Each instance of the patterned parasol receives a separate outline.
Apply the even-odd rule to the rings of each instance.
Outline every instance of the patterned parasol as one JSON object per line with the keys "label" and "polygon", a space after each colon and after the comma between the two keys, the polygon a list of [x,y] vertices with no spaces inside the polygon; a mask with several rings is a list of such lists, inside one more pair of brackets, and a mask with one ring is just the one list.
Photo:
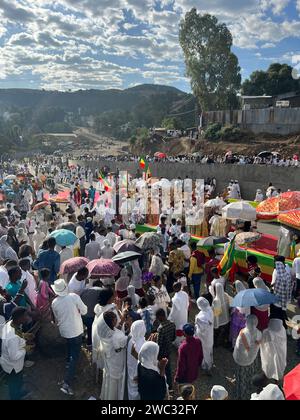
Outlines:
{"label": "patterned parasol", "polygon": [[89,262],[90,261],[86,258],[82,257],[76,257],[68,260],[63,263],[60,270],[60,274],[64,275],[65,274],[75,273],[82,268],[87,266]]}
{"label": "patterned parasol", "polygon": [[160,238],[158,234],[153,232],[147,232],[142,235],[136,240],[135,244],[143,250],[146,251],[152,250],[160,247]]}
{"label": "patterned parasol", "polygon": [[139,253],[142,250],[135,244],[136,243],[132,240],[127,239],[116,243],[113,248],[114,248],[114,250],[117,254],[130,251]]}
{"label": "patterned parasol", "polygon": [[121,269],[121,267],[111,260],[109,259],[98,259],[92,261],[88,263],[87,267],[91,276],[94,277],[109,277],[113,276],[114,277],[118,275]]}

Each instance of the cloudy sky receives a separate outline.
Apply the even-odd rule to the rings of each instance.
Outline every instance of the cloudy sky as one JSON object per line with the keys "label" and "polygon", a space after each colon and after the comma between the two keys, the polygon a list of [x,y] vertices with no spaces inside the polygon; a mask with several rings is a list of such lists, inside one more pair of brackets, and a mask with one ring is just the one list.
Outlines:
{"label": "cloudy sky", "polygon": [[238,55],[244,78],[257,68],[266,69],[272,61],[286,62],[296,65],[300,63],[300,0],[59,0],[0,0],[0,88],[22,87],[66,90],[71,89],[88,89],[125,88],[143,83],[169,84],[188,91],[189,83],[185,76],[184,62],[178,40],[178,31],[179,23],[185,12],[196,6],[199,11],[215,14],[220,20],[226,22],[232,32],[234,40],[234,52]]}

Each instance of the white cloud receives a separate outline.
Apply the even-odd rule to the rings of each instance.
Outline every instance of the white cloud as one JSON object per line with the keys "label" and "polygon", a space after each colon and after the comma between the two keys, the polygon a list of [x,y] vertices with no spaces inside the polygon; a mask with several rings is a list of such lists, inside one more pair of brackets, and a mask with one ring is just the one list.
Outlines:
{"label": "white cloud", "polygon": [[[0,0],[0,80],[11,76],[26,77],[30,80],[41,80],[41,86],[54,88],[107,87],[122,87],[127,76],[136,76],[139,81],[141,77],[150,82],[179,83],[185,82],[183,54],[178,42],[178,32],[180,20],[186,12],[196,5],[199,12],[215,14],[219,20],[226,23],[232,32],[235,46],[248,49],[256,49],[259,60],[265,59],[258,48],[275,48],[277,43],[289,37],[300,38],[300,23],[297,19],[289,20],[285,14],[286,7],[291,0],[116,0]],[[135,29],[134,35],[129,35],[129,29]],[[296,1],[300,12],[300,0]],[[128,64],[120,66],[120,62]]]}

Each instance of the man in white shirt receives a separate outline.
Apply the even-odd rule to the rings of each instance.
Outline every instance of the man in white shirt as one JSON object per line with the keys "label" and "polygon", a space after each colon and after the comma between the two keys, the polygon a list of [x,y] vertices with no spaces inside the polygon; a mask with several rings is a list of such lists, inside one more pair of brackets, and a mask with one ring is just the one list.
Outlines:
{"label": "man in white shirt", "polygon": [[62,248],[59,254],[60,254],[60,265],[62,266],[63,263],[68,260],[74,257],[74,254],[73,249],[72,249],[68,247],[62,247]]}
{"label": "man in white shirt", "polygon": [[83,327],[82,316],[87,314],[87,307],[82,301],[79,296],[73,293],[69,294],[67,283],[62,279],[60,279],[55,281],[52,287],[57,297],[52,303],[52,308],[61,336],[67,340],[68,356],[68,365],[63,385],[60,389],[64,393],[71,396],[74,394],[71,388],[71,385],[75,375],[77,365],[80,355],[82,340],[82,336],[84,331]]}
{"label": "man in white shirt", "polygon": [[90,236],[90,242],[86,245],[85,250],[85,257],[91,261],[100,258],[100,252],[101,248],[100,244],[96,241],[96,238],[94,233],[93,232]]}
{"label": "man in white shirt", "polygon": [[2,331],[2,340],[0,364],[3,370],[7,375],[10,398],[12,401],[20,400],[24,397],[23,386],[23,373],[26,350],[26,341],[22,338],[22,332],[21,327],[29,320],[28,317],[27,310],[22,307],[17,307],[12,312],[12,320],[5,325]]}
{"label": "man in white shirt", "polygon": [[86,287],[86,282],[89,276],[89,272],[87,268],[83,266],[78,272],[74,274],[70,281],[68,285],[68,289],[69,293],[74,293],[80,296],[83,291]]}

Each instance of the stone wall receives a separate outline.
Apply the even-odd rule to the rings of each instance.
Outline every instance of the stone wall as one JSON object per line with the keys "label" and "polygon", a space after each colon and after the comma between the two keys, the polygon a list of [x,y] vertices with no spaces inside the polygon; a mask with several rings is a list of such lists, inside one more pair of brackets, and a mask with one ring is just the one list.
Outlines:
{"label": "stone wall", "polygon": [[[183,180],[187,176],[193,179],[199,179],[216,178],[218,192],[222,192],[231,179],[239,181],[241,188],[243,198],[249,200],[254,200],[257,188],[265,190],[271,181],[276,188],[280,188],[282,191],[291,190],[300,190],[300,168],[267,166],[265,165],[226,165],[215,164],[211,165],[191,163],[190,164],[172,163],[155,163],[150,165],[153,176],[158,177],[164,177],[170,179],[175,179],[180,176]],[[138,169],[138,164],[130,162],[108,162],[103,160],[98,162],[70,161],[70,165],[90,166],[93,170],[108,166],[113,173],[118,168],[122,171],[126,170],[131,174],[135,175]]]}

